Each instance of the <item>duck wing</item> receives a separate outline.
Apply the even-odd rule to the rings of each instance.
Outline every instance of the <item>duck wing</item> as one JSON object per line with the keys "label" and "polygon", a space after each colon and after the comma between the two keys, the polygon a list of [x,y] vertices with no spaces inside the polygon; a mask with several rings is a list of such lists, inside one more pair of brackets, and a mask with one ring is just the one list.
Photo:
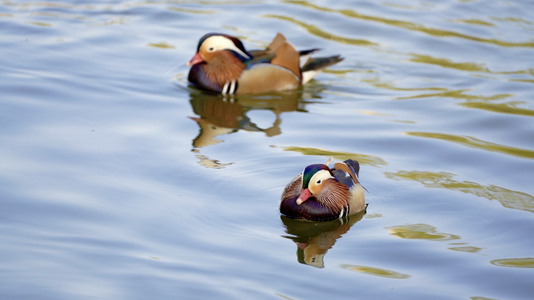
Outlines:
{"label": "duck wing", "polygon": [[335,178],[340,182],[350,187],[354,185],[355,183],[359,183],[359,179],[358,176],[360,167],[358,162],[352,159],[348,159],[343,162],[338,162],[334,164],[334,169],[332,170]]}

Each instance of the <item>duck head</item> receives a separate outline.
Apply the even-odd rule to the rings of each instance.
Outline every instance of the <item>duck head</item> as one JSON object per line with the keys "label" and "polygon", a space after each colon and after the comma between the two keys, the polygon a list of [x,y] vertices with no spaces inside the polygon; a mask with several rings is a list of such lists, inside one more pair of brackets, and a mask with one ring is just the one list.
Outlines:
{"label": "duck head", "polygon": [[302,180],[301,193],[299,197],[297,198],[296,203],[300,205],[311,197],[319,197],[325,185],[330,180],[335,180],[333,175],[330,169],[327,165],[323,164],[313,164],[315,165],[310,165],[305,168],[302,174]]}
{"label": "duck head", "polygon": [[218,60],[222,60],[230,54],[237,58],[242,62],[252,59],[252,55],[247,52],[239,39],[225,34],[215,33],[209,33],[200,38],[197,48],[197,52],[191,60],[185,66],[192,66],[201,63],[217,62]]}

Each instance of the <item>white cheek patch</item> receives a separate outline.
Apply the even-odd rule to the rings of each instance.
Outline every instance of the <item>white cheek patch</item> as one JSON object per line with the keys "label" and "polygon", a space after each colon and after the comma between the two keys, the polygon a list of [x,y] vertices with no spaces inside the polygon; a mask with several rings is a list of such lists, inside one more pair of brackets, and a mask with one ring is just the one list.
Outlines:
{"label": "white cheek patch", "polygon": [[203,42],[204,49],[208,49],[213,47],[215,51],[218,50],[225,50],[225,49],[234,51],[238,53],[242,56],[248,59],[252,58],[251,57],[240,49],[229,39],[225,37],[221,36],[212,36],[208,38]]}

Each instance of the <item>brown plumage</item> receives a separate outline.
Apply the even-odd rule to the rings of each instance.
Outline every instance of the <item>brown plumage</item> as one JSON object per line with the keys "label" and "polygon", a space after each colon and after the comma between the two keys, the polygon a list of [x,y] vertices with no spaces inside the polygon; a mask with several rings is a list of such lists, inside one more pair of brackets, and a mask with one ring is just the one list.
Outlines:
{"label": "brown plumage", "polygon": [[223,94],[246,94],[261,93],[294,89],[310,80],[321,70],[342,60],[339,56],[307,59],[301,68],[300,61],[302,56],[306,56],[316,51],[317,49],[298,51],[290,44],[282,34],[278,33],[268,47],[262,50],[247,51],[237,38],[223,34],[210,33],[201,38],[198,45],[197,52],[187,65],[192,66],[187,79],[194,85],[201,89]]}
{"label": "brown plumage", "polygon": [[335,219],[354,214],[366,209],[365,198],[363,188],[358,180],[359,164],[353,160],[347,160],[342,163],[336,163],[336,168],[331,169],[325,164],[310,165],[304,169],[303,173],[294,178],[286,187],[283,192],[280,207],[281,213],[289,217],[319,221]]}

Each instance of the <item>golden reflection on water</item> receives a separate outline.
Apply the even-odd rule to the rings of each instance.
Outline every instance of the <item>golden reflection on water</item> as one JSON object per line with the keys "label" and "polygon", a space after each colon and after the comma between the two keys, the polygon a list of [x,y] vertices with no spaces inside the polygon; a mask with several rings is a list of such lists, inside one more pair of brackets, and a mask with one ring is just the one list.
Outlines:
{"label": "golden reflection on water", "polygon": [[478,296],[474,296],[469,298],[471,300],[499,300],[495,298],[490,298]]}
{"label": "golden reflection on water", "polygon": [[455,98],[468,100],[465,102],[459,103],[459,105],[469,108],[481,109],[493,112],[529,116],[534,116],[534,110],[518,107],[518,105],[528,105],[528,103],[523,101],[509,101],[502,103],[496,103],[493,101],[509,98],[515,96],[512,94],[499,94],[491,96],[485,96],[464,94],[469,90],[462,89],[464,90],[446,90],[442,92],[436,93],[422,94],[413,96],[401,97],[395,98],[401,100],[423,98]]}
{"label": "golden reflection on water", "polygon": [[436,227],[426,224],[408,224],[406,225],[402,225],[387,227],[386,228],[391,235],[397,237],[404,239],[438,241],[456,241],[447,243],[452,247],[447,248],[450,250],[469,253],[476,253],[481,252],[482,248],[467,245],[467,243],[457,241],[461,239],[459,235],[448,233],[439,232]]}
{"label": "golden reflection on water", "polygon": [[457,181],[453,179],[456,175],[448,172],[403,171],[399,171],[394,173],[390,172],[385,172],[386,177],[395,180],[409,180],[418,182],[429,188],[443,188],[458,191],[476,196],[485,198],[489,200],[496,200],[500,202],[502,206],[508,208],[534,212],[534,197],[526,193],[511,190],[494,185],[489,185],[485,186],[474,182],[466,181]]}
{"label": "golden reflection on water", "polygon": [[472,148],[495,152],[501,153],[522,158],[534,159],[534,151],[530,150],[506,146],[481,140],[473,137],[466,136],[462,136],[438,133],[420,132],[406,132],[407,135],[429,138],[437,139],[452,142],[466,146]]}
{"label": "golden reflection on water", "polygon": [[[57,8],[73,8],[80,7],[82,6],[63,3],[49,2],[34,2],[18,3],[10,1],[3,1],[2,3],[3,5],[12,6],[25,10],[30,8],[31,7],[38,7]],[[83,7],[88,7],[84,5]]]}
{"label": "golden reflection on water", "polygon": [[[373,86],[378,88],[391,90],[398,91],[448,91],[448,89],[447,88],[437,87],[433,87],[411,88],[407,88],[399,87],[395,86],[391,83],[380,81],[380,77],[375,77],[373,78],[365,78],[361,79],[361,81],[372,85]],[[396,99],[403,99],[398,97],[397,97]]]}
{"label": "golden reflection on water", "polygon": [[484,101],[499,100],[511,97],[514,95],[512,94],[498,94],[490,96],[472,95],[466,94],[464,93],[470,91],[469,89],[453,90],[448,89],[444,88],[439,88],[442,92],[427,94],[422,94],[413,96],[403,97],[398,97],[395,99],[409,99],[426,98],[433,97],[454,98],[470,100],[482,100]]}
{"label": "golden reflection on water", "polygon": [[446,68],[450,68],[463,71],[476,72],[485,72],[492,73],[484,64],[478,63],[467,62],[461,63],[454,62],[449,59],[443,58],[437,58],[427,55],[423,55],[412,53],[412,57],[410,60],[414,62],[421,63],[436,65]]}
{"label": "golden reflection on water", "polygon": [[452,234],[438,232],[436,228],[430,225],[424,224],[413,224],[409,225],[403,225],[399,226],[387,227],[390,234],[397,237],[405,239],[413,239],[436,240],[444,241],[455,240],[460,239],[460,236]]}
{"label": "golden reflection on water", "polygon": [[273,18],[288,21],[292,23],[300,26],[307,30],[309,33],[324,39],[333,40],[340,43],[361,46],[365,46],[378,45],[378,44],[366,40],[346,38],[329,33],[313,25],[299,21],[294,18],[278,15],[266,15],[263,17],[269,18]]}
{"label": "golden reflection on water", "polygon": [[[481,252],[482,248],[471,246],[455,246],[457,247],[453,247],[447,248],[450,250],[462,252],[475,253]],[[464,244],[462,243],[457,243],[460,244]],[[452,243],[450,244],[455,244],[453,243]]]}
{"label": "golden reflection on water", "polygon": [[42,27],[52,27],[54,26],[50,23],[40,22],[29,22],[28,24],[34,25]]}
{"label": "golden reflection on water", "polygon": [[495,27],[496,25],[492,23],[483,20],[477,19],[454,19],[450,21],[452,22],[459,23],[471,24],[484,26]]}
{"label": "golden reflection on water", "polygon": [[174,11],[180,12],[183,13],[202,14],[213,14],[217,13],[217,11],[211,10],[197,10],[187,9],[175,7],[170,7],[167,9]]}
{"label": "golden reflection on water", "polygon": [[166,49],[171,49],[176,48],[175,46],[168,44],[164,42],[159,42],[161,43],[151,43],[147,44],[147,46],[152,47]]}
{"label": "golden reflection on water", "polygon": [[73,15],[61,13],[53,12],[34,12],[30,14],[33,16],[40,16],[49,18],[60,19],[71,19],[81,21],[89,21],[90,19],[89,17],[78,15]]}
{"label": "golden reflection on water", "polygon": [[393,279],[407,279],[411,277],[410,275],[386,269],[374,267],[357,265],[344,264],[340,267],[347,270],[355,271],[366,274]]}
{"label": "golden reflection on water", "polygon": [[516,82],[532,83],[534,84],[534,80],[524,79],[509,79],[509,81]]}
{"label": "golden reflection on water", "polygon": [[396,97],[399,100],[430,98],[449,98],[462,99],[467,101],[459,103],[459,105],[469,108],[481,109],[484,110],[499,113],[511,114],[527,116],[534,116],[534,110],[518,107],[521,105],[527,106],[529,102],[523,101],[517,101],[495,102],[497,101],[513,97],[513,94],[499,94],[488,96],[466,94],[470,89],[452,90],[437,87],[419,88],[404,88],[396,87],[388,83],[379,82],[377,79],[366,79],[364,81],[377,87],[391,90],[404,91],[440,91],[435,93],[427,93],[410,96]]}
{"label": "golden reflection on water", "polygon": [[422,63],[440,66],[440,67],[453,69],[462,71],[486,73],[496,75],[516,75],[520,74],[529,75],[534,75],[532,68],[520,70],[508,71],[503,71],[495,72],[490,70],[486,65],[482,63],[466,62],[455,62],[450,59],[446,58],[441,58],[435,57],[428,55],[424,55],[413,53],[409,53],[412,57],[410,61],[418,63]]}
{"label": "golden reflection on water", "polygon": [[[467,100],[464,102],[459,103],[459,105],[469,108],[481,109],[493,112],[529,116],[534,116],[534,110],[518,107],[522,105],[527,106],[529,102],[523,101],[510,101],[502,102],[502,100],[510,98],[514,96],[513,94],[498,94],[487,96],[467,94],[471,89],[452,90],[447,88],[437,87],[409,88],[398,87],[391,83],[380,81],[379,77],[362,79],[361,81],[372,85],[378,88],[405,92],[416,91],[437,91],[435,92],[425,93],[408,96],[401,96],[394,98],[400,100],[431,98],[449,98]],[[449,66],[453,66],[456,68],[474,68],[475,64],[461,64],[449,63]],[[531,69],[518,71],[513,74],[530,74]],[[529,80],[523,79],[510,79],[510,81],[523,81],[530,82]],[[439,62],[444,64],[444,61]]]}
{"label": "golden reflection on water", "polygon": [[485,110],[498,113],[503,113],[519,115],[528,116],[534,116],[534,110],[524,108],[520,108],[516,105],[529,105],[525,102],[515,101],[511,101],[503,103],[491,103],[483,101],[468,101],[459,104],[468,108],[473,108]]}
{"label": "golden reflection on water", "polygon": [[519,268],[534,268],[534,258],[530,257],[526,257],[528,258],[520,258],[500,259],[496,259],[491,261],[492,264],[498,266],[504,267]]}
{"label": "golden reflection on water", "polygon": [[485,43],[493,44],[505,47],[534,47],[534,42],[510,42],[497,39],[490,39],[477,37],[448,30],[444,30],[427,27],[416,23],[405,21],[395,20],[374,16],[362,14],[350,9],[332,9],[312,4],[305,1],[285,1],[285,3],[294,4],[328,13],[338,13],[350,18],[360,19],[361,20],[377,22],[388,25],[406,29],[425,33],[429,35],[441,37],[454,37]]}
{"label": "golden reflection on water", "polygon": [[369,165],[377,167],[383,165],[387,165],[387,162],[381,158],[376,156],[346,152],[337,151],[333,151],[315,148],[307,147],[290,146],[282,148],[286,151],[290,151],[302,153],[304,155],[310,155],[319,156],[332,157],[338,160],[343,161],[349,159],[353,159],[357,160],[360,164]]}
{"label": "golden reflection on water", "polygon": [[490,19],[498,21],[503,21],[516,23],[521,24],[530,25],[534,24],[533,22],[529,21],[519,17],[490,17]]}

